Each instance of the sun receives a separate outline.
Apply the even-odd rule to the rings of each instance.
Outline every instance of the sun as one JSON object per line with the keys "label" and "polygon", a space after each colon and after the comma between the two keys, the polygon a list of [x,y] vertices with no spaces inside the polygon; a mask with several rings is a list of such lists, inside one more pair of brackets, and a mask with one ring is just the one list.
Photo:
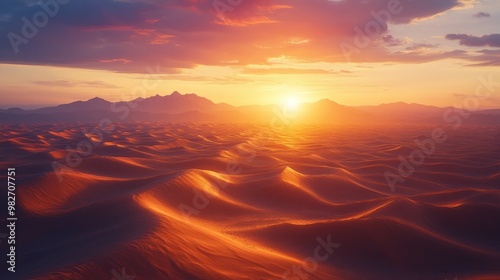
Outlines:
{"label": "sun", "polygon": [[288,97],[285,101],[285,107],[290,110],[295,110],[299,108],[300,102],[298,98],[296,97]]}

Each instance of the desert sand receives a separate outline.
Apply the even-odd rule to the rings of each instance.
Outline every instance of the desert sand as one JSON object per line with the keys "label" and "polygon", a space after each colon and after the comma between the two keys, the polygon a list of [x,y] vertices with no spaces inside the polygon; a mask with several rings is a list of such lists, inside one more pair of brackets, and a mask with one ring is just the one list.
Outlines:
{"label": "desert sand", "polygon": [[[398,172],[399,156],[407,157],[417,147],[413,141],[427,137],[433,130],[433,125],[367,126],[297,126],[273,130],[264,125],[226,124],[184,124],[137,122],[117,124],[112,133],[92,134],[93,126],[81,124],[26,124],[1,127],[2,168],[16,166],[18,182],[18,272],[13,276],[2,271],[1,279],[319,279],[500,279],[500,126],[463,126],[456,131],[444,126],[448,138],[435,149],[415,171],[392,189],[387,184],[384,171]],[[77,144],[92,143],[91,151]],[[67,161],[69,154],[79,156]],[[329,249],[322,245],[331,242]]]}

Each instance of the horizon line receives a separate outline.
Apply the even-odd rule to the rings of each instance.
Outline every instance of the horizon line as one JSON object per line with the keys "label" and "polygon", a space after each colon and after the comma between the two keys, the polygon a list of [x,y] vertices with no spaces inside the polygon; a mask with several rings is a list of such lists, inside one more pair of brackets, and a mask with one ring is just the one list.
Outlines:
{"label": "horizon line", "polygon": [[[286,102],[278,103],[256,104],[258,103],[239,105],[234,105],[230,103],[223,102],[217,103],[213,101],[208,97],[202,96],[192,92],[186,93],[183,94],[176,90],[175,90],[169,94],[161,95],[157,93],[146,97],[138,97],[134,99],[128,100],[111,101],[101,97],[97,96],[84,100],[75,100],[67,103],[49,104],[41,104],[7,105],[9,107],[0,107],[0,110],[19,109],[27,111],[54,107],[62,105],[65,105],[77,102],[85,102],[89,101],[93,99],[100,99],[110,103],[129,102],[135,101],[139,99],[147,99],[155,97],[165,97],[175,95],[177,94],[181,96],[194,95],[198,97],[207,99],[215,104],[225,104],[233,107],[238,108],[249,106],[282,106]],[[363,105],[348,105],[339,103],[329,98],[322,98],[314,101],[299,101],[298,104],[312,104],[320,102],[324,100],[328,100],[329,101],[345,107],[359,108],[360,107],[376,107],[386,105],[400,104],[411,105],[415,105],[439,108],[450,108],[448,107],[459,108],[453,105],[443,106],[411,102],[401,101],[397,101],[386,103]],[[500,106],[496,107],[481,107],[476,110],[489,110],[500,109]]]}

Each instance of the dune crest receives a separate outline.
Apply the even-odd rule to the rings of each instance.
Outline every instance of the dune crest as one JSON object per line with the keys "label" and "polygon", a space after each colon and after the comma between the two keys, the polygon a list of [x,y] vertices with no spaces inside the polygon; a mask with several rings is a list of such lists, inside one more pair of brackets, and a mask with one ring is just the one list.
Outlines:
{"label": "dune crest", "polygon": [[[15,165],[19,171],[18,193],[19,219],[25,226],[18,239],[23,245],[18,254],[24,266],[17,275],[21,279],[112,279],[116,273],[133,276],[137,279],[272,279],[375,279],[496,279],[500,277],[500,244],[498,240],[500,209],[498,128],[472,126],[456,132],[392,192],[384,177],[386,169],[397,173],[398,156],[415,148],[413,140],[431,131],[434,126],[403,126],[396,128],[377,126],[356,127],[346,126],[318,127],[298,126],[276,132],[272,138],[257,142],[253,137],[267,127],[256,125],[230,125],[139,123],[116,124],[116,133],[106,135],[103,143],[95,147],[74,166],[67,166],[66,157],[83,137],[81,124],[13,126],[4,129],[0,149],[5,158],[1,165]],[[55,161],[65,167],[59,175],[51,166]],[[315,257],[316,251],[327,255],[322,261]],[[320,247],[327,242],[331,248]]]}

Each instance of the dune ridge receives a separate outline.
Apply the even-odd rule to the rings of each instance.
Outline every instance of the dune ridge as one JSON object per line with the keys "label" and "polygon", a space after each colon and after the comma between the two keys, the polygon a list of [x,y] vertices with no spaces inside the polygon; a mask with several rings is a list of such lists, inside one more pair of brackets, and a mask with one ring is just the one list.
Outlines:
{"label": "dune ridge", "polygon": [[[384,177],[386,169],[397,173],[398,155],[406,155],[415,148],[414,140],[429,134],[434,127],[430,125],[389,127],[377,126],[334,126],[326,127],[296,126],[277,131],[272,138],[256,141],[254,136],[267,127],[257,125],[134,122],[116,124],[115,132],[104,135],[104,142],[97,145],[74,166],[67,166],[67,153],[78,152],[77,144],[88,136],[81,131],[90,131],[93,126],[78,123],[2,125],[0,147],[3,159],[0,163],[4,168],[15,166],[18,172],[19,239],[19,272],[7,279],[112,279],[123,272],[140,279],[281,279],[286,273],[304,265],[304,260],[313,256],[320,237],[341,245],[311,271],[301,270],[310,279],[500,279],[500,163],[500,126],[464,126],[461,130],[452,132],[446,142],[438,145],[435,152],[392,192]],[[60,173],[54,172],[54,161],[63,166]]]}

